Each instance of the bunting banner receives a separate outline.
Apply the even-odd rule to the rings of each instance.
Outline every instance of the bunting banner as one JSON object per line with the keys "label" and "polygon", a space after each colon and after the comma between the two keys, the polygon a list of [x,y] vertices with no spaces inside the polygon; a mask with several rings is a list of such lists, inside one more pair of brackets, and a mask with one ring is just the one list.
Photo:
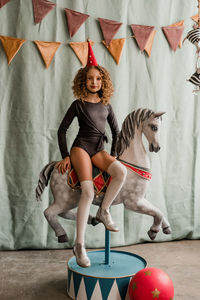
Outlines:
{"label": "bunting banner", "polygon": [[34,41],[42,57],[46,67],[47,69],[51,63],[52,60],[57,50],[61,44],[60,42],[50,42],[38,41]]}
{"label": "bunting banner", "polygon": [[[71,47],[78,58],[83,66],[84,67],[86,66],[88,58],[88,42],[71,42],[69,43],[70,47]],[[93,47],[94,42],[92,41],[90,41],[90,43]]]}
{"label": "bunting banner", "polygon": [[170,46],[174,52],[175,52],[180,42],[180,40],[182,36],[184,28],[184,26],[165,26],[167,27],[162,27],[162,29]]}
{"label": "bunting banner", "polygon": [[105,41],[102,41],[102,42],[106,47],[114,59],[117,64],[119,64],[119,63],[121,56],[122,52],[125,42],[125,38],[121,38],[119,39],[115,39],[110,42],[109,46],[107,46]]}
{"label": "bunting banner", "polygon": [[[150,57],[155,37],[156,31],[154,26],[131,24],[130,26],[134,36],[113,39],[123,23],[108,19],[98,18],[98,19],[104,39],[101,43],[105,46],[117,64],[119,64],[125,43],[125,40],[131,38],[135,38],[137,44],[140,50],[147,53],[148,57]],[[175,23],[161,28],[161,29],[167,40],[171,48],[175,53],[177,47],[182,48],[182,36],[184,28],[184,20]],[[64,9],[67,21],[69,34],[70,38],[74,36],[81,26],[90,16],[86,14],[66,8]],[[9,65],[26,40],[2,35],[0,39],[7,58],[8,63]],[[47,69],[50,65],[52,60],[57,50],[61,44],[65,44],[67,43],[55,42],[33,41],[36,45],[40,53]],[[37,24],[57,5],[48,0],[32,0],[35,23]],[[88,42],[68,42],[69,45],[83,66],[87,65],[88,49]],[[11,0],[0,0],[0,8],[10,1]],[[191,19],[198,24],[198,14],[191,16]]]}
{"label": "bunting banner", "polygon": [[56,4],[51,2],[47,0],[32,0],[34,16],[34,20],[35,24],[36,24],[40,23],[43,19],[56,5]]}
{"label": "bunting banner", "polygon": [[113,38],[116,34],[123,23],[122,23],[115,21],[110,20],[101,18],[98,18],[103,35],[105,40],[106,46],[110,46],[109,45]]}
{"label": "bunting banner", "polygon": [[154,26],[151,26],[141,25],[132,24],[130,25],[135,38],[138,45],[141,51],[143,52],[148,41],[153,30],[154,30]]}
{"label": "bunting banner", "polygon": [[1,8],[11,0],[0,0],[0,8]]}
{"label": "bunting banner", "polygon": [[67,19],[68,29],[70,37],[70,38],[74,36],[74,35],[78,30],[80,27],[86,20],[89,16],[89,15],[78,12],[67,8],[65,10],[66,17]]}
{"label": "bunting banner", "polygon": [[6,55],[7,57],[8,64],[10,64],[13,59],[26,40],[22,39],[16,38],[5,36],[0,36],[0,39]]}

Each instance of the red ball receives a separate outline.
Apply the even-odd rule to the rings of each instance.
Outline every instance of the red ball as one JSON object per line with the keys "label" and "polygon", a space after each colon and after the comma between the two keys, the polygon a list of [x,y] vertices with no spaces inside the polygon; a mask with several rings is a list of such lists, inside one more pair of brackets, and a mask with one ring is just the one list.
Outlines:
{"label": "red ball", "polygon": [[174,294],[174,288],[173,283],[169,276],[162,270],[157,268],[144,268],[135,274],[132,278],[129,285],[129,295],[131,300],[148,300],[152,299],[167,300],[173,300]]}

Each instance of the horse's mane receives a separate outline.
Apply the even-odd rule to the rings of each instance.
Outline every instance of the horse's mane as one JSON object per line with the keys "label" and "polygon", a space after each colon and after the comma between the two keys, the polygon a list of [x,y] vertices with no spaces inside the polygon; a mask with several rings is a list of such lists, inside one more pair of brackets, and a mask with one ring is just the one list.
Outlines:
{"label": "horse's mane", "polygon": [[117,152],[118,156],[122,154],[127,147],[129,147],[130,143],[130,142],[134,137],[135,130],[135,126],[138,128],[140,124],[152,116],[154,113],[152,110],[148,109],[142,109],[140,108],[127,115],[127,116],[123,122],[122,124],[122,128],[118,136],[117,147]]}

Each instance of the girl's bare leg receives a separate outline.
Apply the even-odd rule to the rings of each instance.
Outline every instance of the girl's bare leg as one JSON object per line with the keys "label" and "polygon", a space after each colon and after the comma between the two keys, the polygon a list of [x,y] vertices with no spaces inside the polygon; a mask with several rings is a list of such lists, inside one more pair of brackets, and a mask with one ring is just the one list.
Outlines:
{"label": "girl's bare leg", "polygon": [[105,226],[108,230],[117,232],[119,229],[114,223],[109,212],[109,208],[113,201],[116,197],[121,189],[126,177],[127,171],[125,166],[123,165],[113,157],[108,154],[107,152],[103,151],[101,151],[91,158],[94,165],[111,175],[112,179],[112,180],[109,185],[105,194],[101,207],[98,211],[96,216],[97,220],[103,222]]}

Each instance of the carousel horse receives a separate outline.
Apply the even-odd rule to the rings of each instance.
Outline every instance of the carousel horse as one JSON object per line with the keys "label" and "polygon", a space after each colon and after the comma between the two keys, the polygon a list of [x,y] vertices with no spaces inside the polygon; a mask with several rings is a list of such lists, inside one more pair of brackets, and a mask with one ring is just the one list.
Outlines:
{"label": "carousel horse", "polygon": [[[153,223],[147,233],[150,239],[154,240],[161,228],[164,234],[171,234],[171,229],[169,223],[161,211],[147,200],[145,198],[145,193],[151,177],[150,170],[150,161],[142,141],[142,134],[148,140],[150,152],[158,152],[160,149],[160,132],[161,116],[165,113],[159,112],[154,112],[148,109],[139,109],[129,114],[125,119],[118,137],[117,148],[118,157],[117,159],[127,167],[127,176],[124,184],[121,190],[111,205],[123,203],[125,208],[141,214],[145,214],[153,217]],[[41,172],[39,178],[38,185],[36,189],[36,199],[40,200],[45,187],[50,179],[50,187],[55,201],[43,212],[49,224],[55,232],[59,242],[68,242],[68,237],[65,231],[58,221],[57,216],[72,220],[76,220],[76,213],[71,211],[78,206],[80,195],[80,188],[74,190],[70,187],[68,177],[68,171],[64,174],[59,173],[55,166],[57,162],[51,162],[44,167]],[[94,205],[100,206],[103,198],[103,193],[99,197],[95,194],[93,202]],[[97,225],[98,221],[90,215],[88,219],[88,224]]]}

